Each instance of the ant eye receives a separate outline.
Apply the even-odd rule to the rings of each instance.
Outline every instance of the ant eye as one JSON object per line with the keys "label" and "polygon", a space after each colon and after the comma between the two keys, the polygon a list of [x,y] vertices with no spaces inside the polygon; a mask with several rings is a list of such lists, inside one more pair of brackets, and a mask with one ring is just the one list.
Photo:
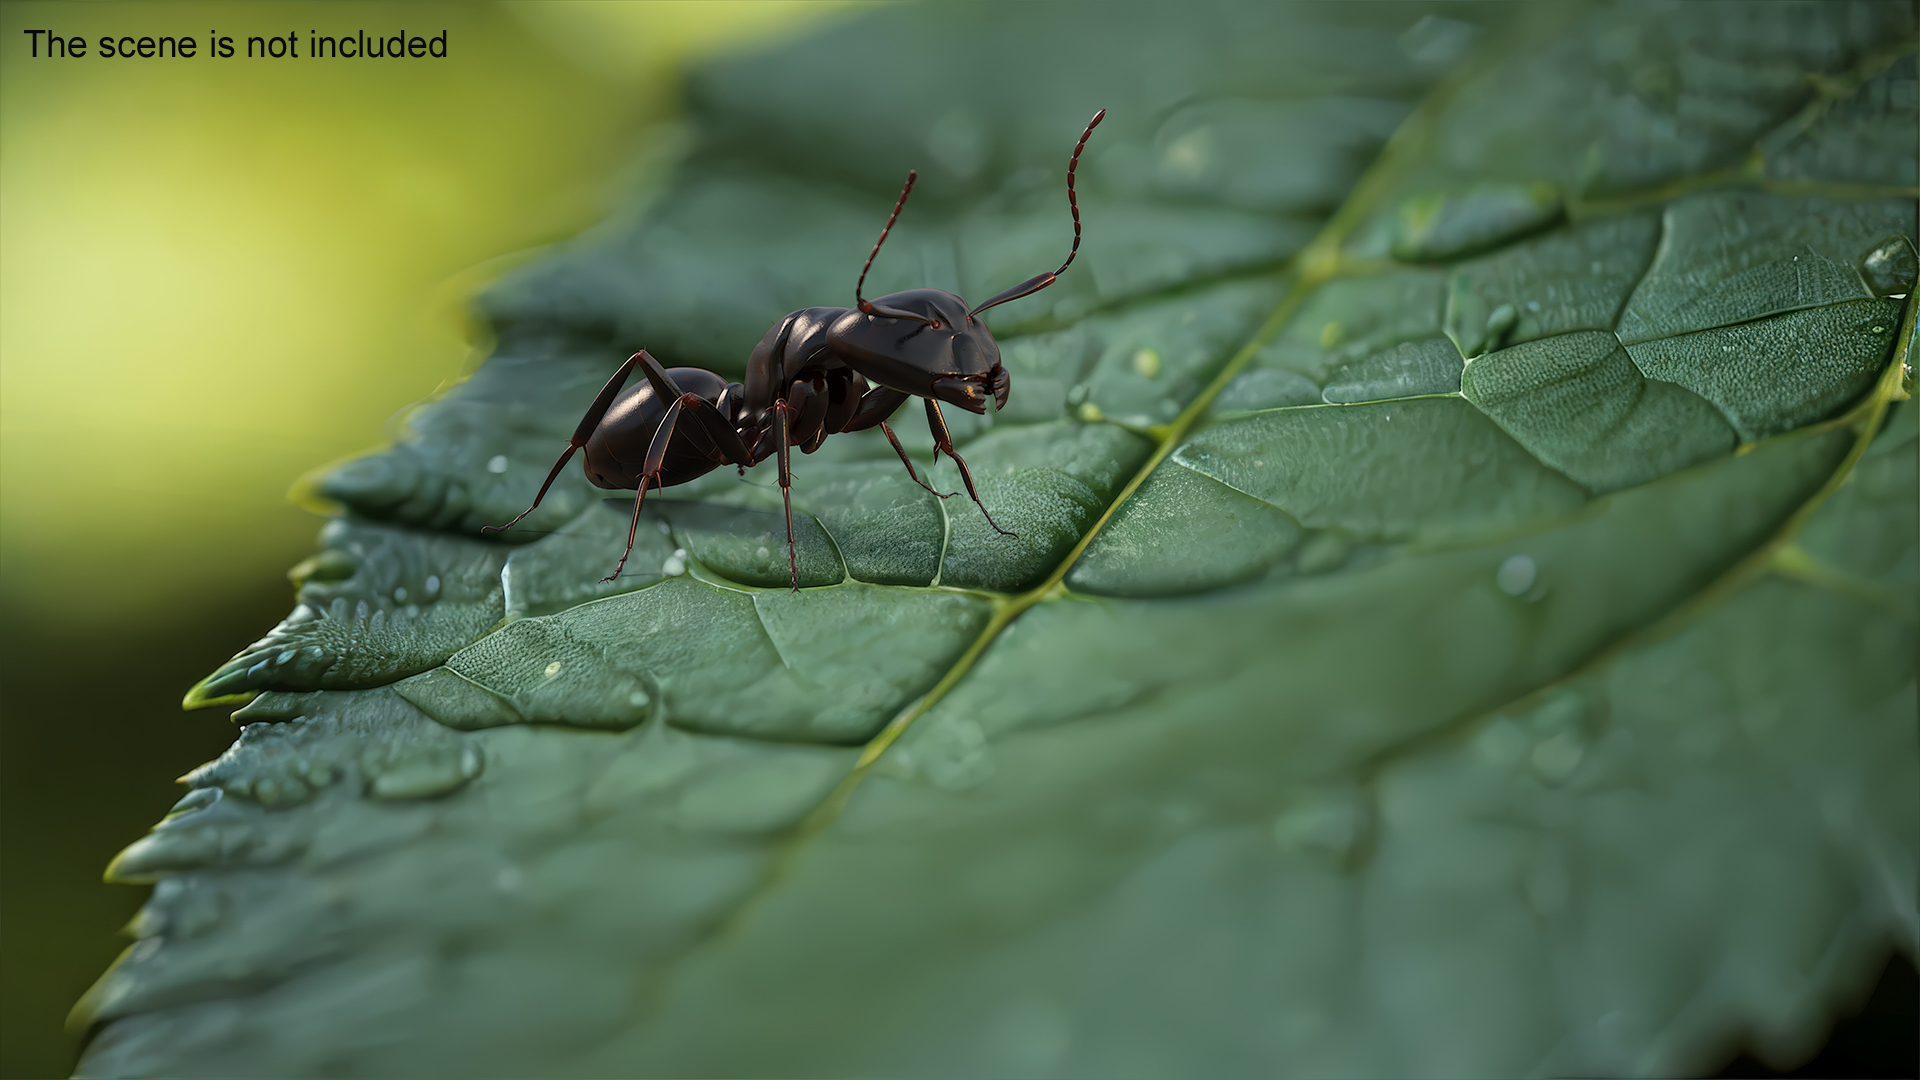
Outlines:
{"label": "ant eye", "polygon": [[935,330],[942,328],[942,323],[936,318],[930,323],[930,327]]}

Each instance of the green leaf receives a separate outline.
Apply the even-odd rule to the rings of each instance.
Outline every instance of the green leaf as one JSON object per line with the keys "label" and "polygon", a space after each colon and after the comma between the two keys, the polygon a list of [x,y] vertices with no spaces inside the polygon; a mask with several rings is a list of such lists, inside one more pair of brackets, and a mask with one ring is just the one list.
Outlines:
{"label": "green leaf", "polygon": [[[1857,267],[1886,237],[1912,230],[1912,200],[1846,202],[1755,193],[1725,193],[1682,198],[1668,208],[1663,226],[1669,239],[1620,318],[1619,338],[1631,345],[1870,296]],[[1732,250],[1712,242],[1733,232],[1744,241]]]}
{"label": "green leaf", "polygon": [[[295,615],[194,689],[189,705],[247,697],[239,740],[109,876],[156,883],[130,950],[82,1001],[87,1074],[970,1075],[1680,1074],[1713,1070],[1741,1041],[1783,1066],[1805,1056],[1892,946],[1919,952],[1920,752],[1913,723],[1920,600],[1914,352],[1911,6],[1419,7],[1374,4],[1225,8],[1202,17],[1155,6],[891,7],[691,77],[695,144],[654,200],[488,293],[499,349],[467,382],[415,411],[401,442],[315,479],[346,510],[300,569]],[[933,285],[978,298],[1055,264],[1071,236],[1059,192],[1069,139],[1096,106],[1111,110],[1082,162],[1083,254],[1055,288],[993,313],[1014,388],[1005,412],[949,418],[1000,535],[968,500],[926,494],[877,432],[835,436],[794,465],[798,592],[787,589],[783,503],[767,467],[650,493],[625,570],[609,582],[633,512],[571,471],[507,539],[479,535],[522,509],[607,372],[635,348],[733,373],[769,324],[791,308],[841,302],[908,165],[924,176],[868,286]],[[938,491],[961,487],[909,405],[896,426]]]}
{"label": "green leaf", "polygon": [[1537,183],[1530,185],[1494,184],[1478,185],[1457,194],[1425,193],[1402,202],[1396,219],[1393,254],[1404,260],[1444,260],[1490,247],[1553,223],[1564,212],[1560,191],[1550,183]]}
{"label": "green leaf", "polygon": [[1645,482],[1730,451],[1737,440],[1726,420],[1704,399],[1674,384],[1647,379],[1612,333],[1586,331],[1528,343],[1479,357],[1467,367],[1463,380],[1463,394],[1541,461],[1597,492],[1611,491]]}
{"label": "green leaf", "polygon": [[[1885,364],[1899,326],[1902,302],[1861,299],[1629,346],[1636,364],[1649,376],[1686,386],[1720,407],[1745,440],[1759,439],[1830,414],[1865,390]],[[1768,357],[1803,357],[1790,379],[1769,379]]]}

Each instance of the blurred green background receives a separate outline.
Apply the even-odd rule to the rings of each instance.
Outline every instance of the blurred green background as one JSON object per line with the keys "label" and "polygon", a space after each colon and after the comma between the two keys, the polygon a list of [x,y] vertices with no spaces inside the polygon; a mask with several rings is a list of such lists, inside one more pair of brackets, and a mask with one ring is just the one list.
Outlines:
{"label": "blurred green background", "polygon": [[[66,1075],[78,1046],[62,1025],[70,1005],[126,943],[117,935],[146,890],[100,884],[102,867],[178,798],[169,779],[218,754],[233,736],[225,711],[179,712],[184,689],[283,616],[292,597],[281,573],[310,552],[319,520],[287,499],[288,482],[318,465],[384,442],[407,406],[460,378],[487,348],[466,317],[466,300],[497,273],[593,223],[672,158],[678,71],[690,61],[794,31],[834,13],[834,6],[768,3],[543,2],[499,4],[0,4],[0,587],[0,1076]],[[246,36],[354,32],[448,33],[448,58],[370,61],[244,58]],[[203,42],[195,59],[33,58],[26,29],[73,35],[191,35]],[[240,57],[211,59],[203,43],[212,32],[237,38]]]}

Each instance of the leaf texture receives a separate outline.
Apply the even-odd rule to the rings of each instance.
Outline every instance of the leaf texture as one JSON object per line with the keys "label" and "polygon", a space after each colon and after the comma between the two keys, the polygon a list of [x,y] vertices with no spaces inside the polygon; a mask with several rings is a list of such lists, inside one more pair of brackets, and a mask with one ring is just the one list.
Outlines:
{"label": "leaf texture", "polygon": [[[109,875],[157,884],[127,952],[75,1012],[93,1031],[83,1075],[1674,1075],[1711,1068],[1745,1041],[1781,1063],[1806,1053],[1889,947],[1919,952],[1920,752],[1913,723],[1920,584],[1913,401],[1913,16],[1910,4],[1606,6],[1227,5],[1200,15],[1149,5],[889,8],[692,77],[694,146],[654,200],[488,293],[498,350],[467,382],[416,411],[401,442],[317,479],[345,510],[300,569],[295,614],[192,691],[190,706],[242,700],[240,739]],[[752,343],[786,310],[842,301],[901,173],[924,173],[869,291],[931,285],[978,298],[1054,264],[1069,238],[1059,190],[1069,136],[1096,106],[1110,110],[1081,167],[1085,250],[1056,287],[993,313],[1014,389],[1007,410],[954,425],[1003,538],[964,499],[936,500],[909,480],[878,433],[835,436],[794,467],[801,591],[789,592],[772,470],[720,471],[652,498],[626,575],[607,583],[631,507],[568,473],[518,536],[480,538],[523,506],[605,375],[633,348],[738,375]],[[923,468],[933,445],[899,417]]]}

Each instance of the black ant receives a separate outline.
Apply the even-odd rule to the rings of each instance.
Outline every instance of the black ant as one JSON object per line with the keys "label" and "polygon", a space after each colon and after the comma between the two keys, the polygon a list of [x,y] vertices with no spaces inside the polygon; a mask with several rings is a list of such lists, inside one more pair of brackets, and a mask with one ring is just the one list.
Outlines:
{"label": "black ant", "polygon": [[[1004,409],[1011,385],[992,334],[978,316],[989,308],[1033,294],[1053,283],[1076,257],[1082,233],[1074,180],[1078,162],[1091,133],[1106,115],[1103,108],[1088,123],[1071,155],[1066,182],[1075,233],[1069,255],[1057,270],[1030,278],[971,309],[953,292],[916,288],[868,300],[861,295],[866,275],[913,188],[917,175],[912,171],[858,278],[855,308],[815,307],[792,312],[770,330],[749,357],[744,386],[703,368],[664,368],[644,349],[633,355],[602,388],[527,511],[492,532],[510,528],[537,507],[571,456],[584,447],[586,477],[600,488],[638,491],[626,550],[608,581],[618,577],[632,549],[647,488],[684,484],[726,463],[744,469],[776,455],[786,517],[793,588],[799,591],[792,525],[790,447],[812,454],[828,435],[880,427],[915,482],[938,498],[950,498],[923,481],[886,419],[911,396],[924,398],[937,459],[944,452],[958,468],[966,490],[996,532],[1007,536],[981,502],[966,462],[956,453],[939,405],[940,400],[983,415],[989,395]],[[621,389],[637,366],[647,381],[622,394]]]}

